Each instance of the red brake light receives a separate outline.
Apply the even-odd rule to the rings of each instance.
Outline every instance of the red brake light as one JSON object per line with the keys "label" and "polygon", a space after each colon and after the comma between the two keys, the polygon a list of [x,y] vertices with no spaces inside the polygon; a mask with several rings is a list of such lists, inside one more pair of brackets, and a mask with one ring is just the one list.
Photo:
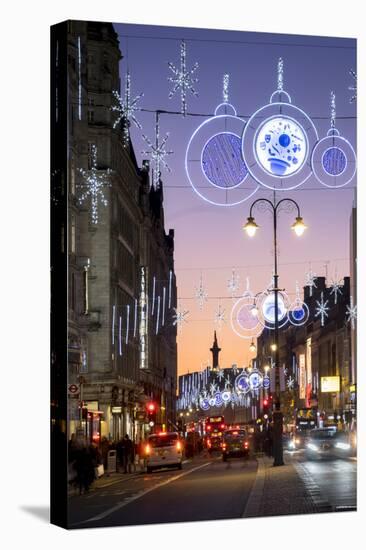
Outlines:
{"label": "red brake light", "polygon": [[164,436],[168,433],[166,432],[159,432],[158,436],[159,435],[160,436]]}
{"label": "red brake light", "polygon": [[145,452],[147,455],[150,454],[151,450],[149,444],[147,444],[145,448]]}
{"label": "red brake light", "polygon": [[210,431],[211,430],[211,426],[209,424],[207,427],[207,431]]}
{"label": "red brake light", "polygon": [[247,448],[248,448],[248,443],[246,440],[244,443],[244,447]]}
{"label": "red brake light", "polygon": [[221,424],[221,425],[222,430],[225,426],[224,424]]}
{"label": "red brake light", "polygon": [[233,431],[233,433],[232,431],[233,435],[238,435],[238,431]]}

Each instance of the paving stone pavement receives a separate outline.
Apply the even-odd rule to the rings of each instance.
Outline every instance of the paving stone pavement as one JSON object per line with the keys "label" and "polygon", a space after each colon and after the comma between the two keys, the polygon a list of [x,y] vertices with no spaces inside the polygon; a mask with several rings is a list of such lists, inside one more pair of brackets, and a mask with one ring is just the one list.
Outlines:
{"label": "paving stone pavement", "polygon": [[283,466],[277,467],[273,467],[273,459],[265,456],[257,456],[258,466],[257,477],[242,517],[256,517],[280,515],[315,513],[329,511],[328,507],[319,504],[308,489],[303,477],[299,475],[299,472],[293,463],[289,462]]}

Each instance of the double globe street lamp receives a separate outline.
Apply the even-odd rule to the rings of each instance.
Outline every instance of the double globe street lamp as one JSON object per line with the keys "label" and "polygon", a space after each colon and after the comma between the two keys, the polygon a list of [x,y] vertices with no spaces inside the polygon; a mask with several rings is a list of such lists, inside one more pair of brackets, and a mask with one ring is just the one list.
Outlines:
{"label": "double globe street lamp", "polygon": [[290,198],[284,198],[277,202],[273,202],[265,198],[260,198],[252,203],[247,221],[243,228],[250,237],[254,237],[259,227],[256,222],[253,215],[253,210],[255,207],[263,211],[270,211],[273,215],[273,232],[274,254],[274,274],[273,276],[274,286],[273,290],[274,294],[275,317],[274,321],[274,340],[272,349],[275,354],[275,407],[273,413],[273,442],[274,466],[279,466],[284,464],[283,459],[283,445],[282,441],[283,423],[283,416],[281,411],[280,388],[279,344],[278,296],[280,290],[278,286],[277,234],[277,215],[281,210],[289,213],[296,209],[297,213],[295,221],[291,227],[297,236],[302,236],[307,226],[306,226],[301,216],[299,206],[296,201]]}

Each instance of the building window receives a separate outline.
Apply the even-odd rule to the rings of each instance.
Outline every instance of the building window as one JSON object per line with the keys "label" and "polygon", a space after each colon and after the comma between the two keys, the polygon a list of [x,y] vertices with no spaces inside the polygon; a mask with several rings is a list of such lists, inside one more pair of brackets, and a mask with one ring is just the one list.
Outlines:
{"label": "building window", "polygon": [[70,191],[71,195],[75,195],[76,186],[75,183],[75,168],[73,164],[71,164],[70,175]]}
{"label": "building window", "polygon": [[71,214],[70,221],[70,250],[69,248],[70,253],[75,254],[76,252],[76,218],[74,214]]}
{"label": "building window", "polygon": [[93,98],[88,98],[88,122],[90,123],[94,123],[94,105],[95,103]]}

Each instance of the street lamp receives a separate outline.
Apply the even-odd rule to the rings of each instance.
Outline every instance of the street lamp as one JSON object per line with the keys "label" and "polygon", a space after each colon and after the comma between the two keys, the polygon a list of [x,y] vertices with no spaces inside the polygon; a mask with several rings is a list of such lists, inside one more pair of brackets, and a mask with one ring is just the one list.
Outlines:
{"label": "street lamp", "polygon": [[277,240],[277,215],[280,211],[282,207],[286,212],[297,211],[297,215],[294,223],[291,227],[297,236],[300,236],[305,232],[306,226],[301,216],[299,206],[295,200],[288,198],[282,199],[276,203],[264,198],[260,198],[252,203],[247,221],[243,228],[250,237],[254,237],[259,227],[256,222],[253,215],[253,208],[260,204],[263,211],[269,210],[273,215],[273,231],[274,253],[274,273],[273,278],[274,282],[275,312],[274,341],[271,345],[271,349],[275,354],[275,409],[273,412],[273,438],[274,466],[279,466],[284,464],[283,459],[283,446],[282,442],[283,418],[281,410],[280,393],[279,341],[278,301],[278,294],[280,290],[278,286],[278,277]]}
{"label": "street lamp", "polygon": [[249,345],[249,350],[253,353],[255,353],[257,348],[256,347],[256,346],[253,340],[252,339],[250,346]]}

